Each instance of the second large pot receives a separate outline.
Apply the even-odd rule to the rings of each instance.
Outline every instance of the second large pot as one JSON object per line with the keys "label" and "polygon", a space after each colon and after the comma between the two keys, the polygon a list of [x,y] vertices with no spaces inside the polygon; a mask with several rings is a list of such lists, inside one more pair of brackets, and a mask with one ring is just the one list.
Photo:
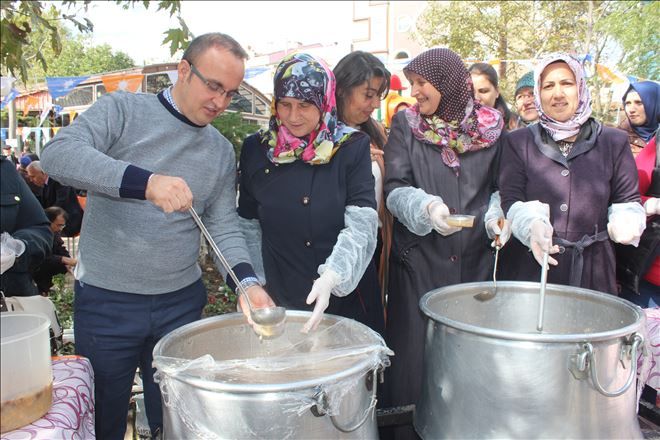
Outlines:
{"label": "second large pot", "polygon": [[645,317],[641,309],[617,297],[589,290],[549,284],[546,289],[544,332],[536,332],[539,283],[498,282],[496,296],[488,301],[478,301],[474,295],[492,288],[492,283],[477,283],[457,285],[431,291],[420,300],[420,307],[429,319],[426,336],[423,391],[415,413],[414,424],[416,430],[425,439],[452,438],[642,438],[636,415],[636,360],[643,347]]}

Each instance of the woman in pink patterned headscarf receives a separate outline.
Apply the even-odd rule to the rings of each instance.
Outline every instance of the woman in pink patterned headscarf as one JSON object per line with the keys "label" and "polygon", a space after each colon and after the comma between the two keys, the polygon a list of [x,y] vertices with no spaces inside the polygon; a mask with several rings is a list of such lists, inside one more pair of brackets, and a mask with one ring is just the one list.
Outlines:
{"label": "woman in pink patterned headscarf", "polygon": [[336,80],[333,73],[323,61],[309,54],[296,53],[283,57],[274,74],[274,89],[269,128],[246,138],[241,151],[240,164],[238,213],[251,253],[251,258],[270,294],[277,304],[293,310],[308,310],[313,312],[303,329],[311,332],[319,325],[325,312],[357,320],[379,332],[383,332],[384,318],[376,270],[372,258],[375,249],[378,220],[370,156],[369,139],[367,135],[338,121],[335,97]]}
{"label": "woman in pink patterned headscarf", "polygon": [[560,53],[549,55],[540,61],[535,70],[535,103],[540,116],[539,123],[511,133],[503,142],[500,176],[502,203],[516,239],[507,248],[501,266],[501,279],[537,280],[544,252],[551,253],[548,282],[575,286],[616,294],[614,243],[636,246],[645,227],[645,213],[640,201],[636,166],[624,131],[603,126],[591,117],[590,97],[582,65],[570,55]]}
{"label": "woman in pink patterned headscarf", "polygon": [[[500,216],[496,180],[498,141],[504,123],[498,111],[474,101],[471,76],[461,58],[449,49],[431,49],[414,58],[403,71],[411,85],[411,94],[417,101],[417,105],[394,115],[388,141],[384,148],[386,173],[385,185],[386,203],[394,218],[387,313],[387,343],[396,353],[386,381],[386,405],[397,406],[415,403],[420,395],[425,323],[418,306],[420,296],[433,289],[452,284],[486,280],[492,276],[493,264],[489,237],[502,232],[496,223]],[[462,228],[451,224],[450,214],[465,214],[474,216],[473,226]],[[492,195],[492,210],[487,213]]]}

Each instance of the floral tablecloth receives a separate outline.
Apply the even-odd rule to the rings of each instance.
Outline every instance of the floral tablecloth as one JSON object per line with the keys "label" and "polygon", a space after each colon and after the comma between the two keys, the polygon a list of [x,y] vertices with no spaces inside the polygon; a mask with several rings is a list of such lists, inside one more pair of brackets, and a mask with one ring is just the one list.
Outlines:
{"label": "floral tablecloth", "polygon": [[16,440],[39,439],[45,440],[58,439],[65,439],[86,440],[95,439],[94,420],[94,399],[93,372],[89,359],[78,356],[63,356],[53,358],[52,364],[53,378],[53,402],[49,411],[40,419],[19,429],[1,434],[1,440]]}
{"label": "floral tablecloth", "polygon": [[[645,384],[659,391],[660,391],[660,308],[650,308],[648,309],[644,309],[647,321],[647,334],[650,351],[647,362],[650,362],[648,375],[646,378]],[[642,363],[641,356],[637,365],[641,367]]]}

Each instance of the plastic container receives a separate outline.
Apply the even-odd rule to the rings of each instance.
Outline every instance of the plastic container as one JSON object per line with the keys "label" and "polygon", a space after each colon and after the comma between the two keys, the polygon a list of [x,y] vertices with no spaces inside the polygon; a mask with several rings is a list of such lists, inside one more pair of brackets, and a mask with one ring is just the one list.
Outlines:
{"label": "plastic container", "polygon": [[473,227],[475,216],[471,215],[463,215],[458,214],[454,215],[449,215],[446,220],[446,221],[449,226],[470,228]]}
{"label": "plastic container", "polygon": [[1,329],[0,392],[1,410],[0,432],[7,432],[26,425],[40,418],[50,409],[52,402],[52,383],[53,379],[50,352],[49,333],[50,321],[44,315],[12,312],[0,314]]}

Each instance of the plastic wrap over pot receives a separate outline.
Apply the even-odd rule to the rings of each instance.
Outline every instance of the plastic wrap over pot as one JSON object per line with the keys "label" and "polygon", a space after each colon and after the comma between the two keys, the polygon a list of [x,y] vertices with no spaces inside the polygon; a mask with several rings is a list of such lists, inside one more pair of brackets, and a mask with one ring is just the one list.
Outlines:
{"label": "plastic wrap over pot", "polygon": [[239,313],[206,319],[183,327],[162,338],[154,350],[154,366],[157,370],[155,377],[161,388],[166,414],[165,437],[190,436],[201,438],[369,438],[375,435],[375,410],[378,373],[388,366],[391,352],[376,332],[353,320],[326,315],[317,331],[305,334],[300,331],[310,314],[306,312],[288,312],[283,336],[268,340],[260,339]]}

